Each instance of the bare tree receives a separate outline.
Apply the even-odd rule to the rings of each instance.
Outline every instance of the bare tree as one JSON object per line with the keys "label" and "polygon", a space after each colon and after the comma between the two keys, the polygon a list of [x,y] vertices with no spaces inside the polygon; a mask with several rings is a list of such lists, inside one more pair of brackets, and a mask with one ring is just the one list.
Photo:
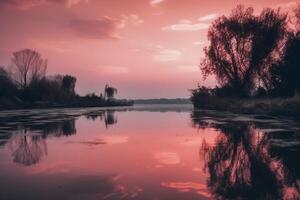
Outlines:
{"label": "bare tree", "polygon": [[13,53],[12,64],[12,69],[14,76],[15,81],[23,88],[26,88],[33,80],[37,80],[45,76],[46,71],[47,67],[47,60],[42,58],[41,54],[38,52],[34,50],[29,49],[25,49]]}

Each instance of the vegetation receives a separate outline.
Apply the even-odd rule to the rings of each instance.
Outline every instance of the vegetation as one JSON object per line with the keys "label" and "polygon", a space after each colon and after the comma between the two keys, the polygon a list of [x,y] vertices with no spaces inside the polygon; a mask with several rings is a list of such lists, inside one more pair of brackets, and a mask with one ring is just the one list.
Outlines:
{"label": "vegetation", "polygon": [[136,104],[191,104],[191,103],[190,99],[184,98],[169,99],[165,98],[162,98],[158,99],[135,99],[134,102]]}
{"label": "vegetation", "polygon": [[42,58],[41,54],[35,50],[25,49],[13,53],[12,64],[8,67],[0,67],[0,109],[19,108],[29,108],[60,107],[74,107],[107,106],[123,106],[132,105],[133,101],[121,100],[116,100],[114,96],[117,90],[109,85],[105,85],[104,96],[101,94],[98,96],[94,94],[89,94],[83,97],[78,95],[75,90],[77,78],[70,75],[64,75],[46,76],[47,60]]}
{"label": "vegetation", "polygon": [[233,111],[240,112],[255,112],[282,113],[286,110],[290,110],[294,112],[300,111],[300,102],[297,93],[300,89],[300,58],[298,55],[300,48],[300,4],[294,11],[292,17],[287,13],[283,13],[278,9],[265,9],[258,15],[254,15],[254,11],[252,7],[246,8],[240,5],[231,11],[233,12],[228,16],[222,16],[213,22],[208,32],[208,39],[211,43],[204,48],[205,56],[201,63],[201,70],[204,77],[211,76],[215,76],[218,82],[216,88],[210,88],[198,85],[196,89],[191,90],[191,100],[195,107],[201,108]]}

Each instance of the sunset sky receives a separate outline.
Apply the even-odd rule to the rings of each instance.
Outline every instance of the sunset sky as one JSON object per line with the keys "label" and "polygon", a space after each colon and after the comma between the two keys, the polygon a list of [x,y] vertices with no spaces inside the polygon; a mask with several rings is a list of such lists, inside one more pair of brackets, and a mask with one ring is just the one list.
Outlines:
{"label": "sunset sky", "polygon": [[[12,52],[26,48],[37,49],[43,57],[48,59],[48,75],[59,74],[69,74],[77,77],[77,83],[76,90],[81,94],[92,92],[99,93],[103,91],[105,83],[115,86],[119,89],[118,98],[128,98],[189,97],[188,89],[196,87],[197,83],[204,83],[198,66],[203,54],[202,49],[207,44],[206,35],[210,23],[220,15],[227,14],[238,4],[252,5],[257,13],[264,7],[275,8],[279,6],[284,10],[295,6],[296,2],[280,0],[248,0],[242,1],[230,0],[99,0],[0,0],[0,65],[9,66]],[[216,82],[211,78],[205,81],[205,85],[212,85]]]}

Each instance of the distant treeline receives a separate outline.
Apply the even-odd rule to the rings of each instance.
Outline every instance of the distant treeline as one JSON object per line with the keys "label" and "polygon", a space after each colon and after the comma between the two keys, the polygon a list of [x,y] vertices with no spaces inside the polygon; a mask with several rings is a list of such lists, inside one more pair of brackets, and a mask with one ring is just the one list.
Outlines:
{"label": "distant treeline", "polygon": [[209,88],[198,84],[198,88],[191,90],[192,95],[191,100],[194,104],[199,107],[203,106],[206,97],[218,97],[247,99],[252,98],[287,98],[295,96],[300,90],[300,4],[295,8],[293,12],[287,14],[279,9],[264,8],[259,15],[254,15],[254,9],[251,7],[245,7],[239,4],[232,12],[229,16],[222,16],[215,20],[209,28],[208,35],[209,45],[204,48],[205,57],[200,64],[201,71],[205,78],[209,76],[214,76],[219,84],[214,88]]}
{"label": "distant treeline", "polygon": [[158,99],[135,99],[134,102],[136,104],[191,104],[191,103],[190,99],[186,98],[178,98],[172,99],[164,98],[160,98]]}
{"label": "distant treeline", "polygon": [[109,106],[128,105],[132,105],[133,101],[121,100],[117,100],[113,97],[117,92],[116,88],[106,85],[103,92],[98,95],[94,93],[81,96],[76,93],[75,89],[77,78],[70,75],[62,75],[46,76],[47,64],[47,60],[43,58],[39,52],[29,49],[25,49],[13,53],[10,65],[6,67],[0,67],[0,109],[15,108],[32,108],[36,107],[40,108],[47,107],[62,107],[101,106]]}

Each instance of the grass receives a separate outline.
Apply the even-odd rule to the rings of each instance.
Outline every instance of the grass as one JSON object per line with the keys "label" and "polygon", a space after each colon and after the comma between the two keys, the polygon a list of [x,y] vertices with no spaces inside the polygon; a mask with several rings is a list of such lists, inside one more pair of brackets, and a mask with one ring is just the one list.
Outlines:
{"label": "grass", "polygon": [[262,114],[275,115],[296,116],[300,116],[300,96],[294,96],[296,97],[286,99],[276,98],[249,99],[230,98],[220,97],[202,97],[197,100],[198,101],[193,103],[196,108],[203,109],[226,111],[235,113],[252,114]]}

